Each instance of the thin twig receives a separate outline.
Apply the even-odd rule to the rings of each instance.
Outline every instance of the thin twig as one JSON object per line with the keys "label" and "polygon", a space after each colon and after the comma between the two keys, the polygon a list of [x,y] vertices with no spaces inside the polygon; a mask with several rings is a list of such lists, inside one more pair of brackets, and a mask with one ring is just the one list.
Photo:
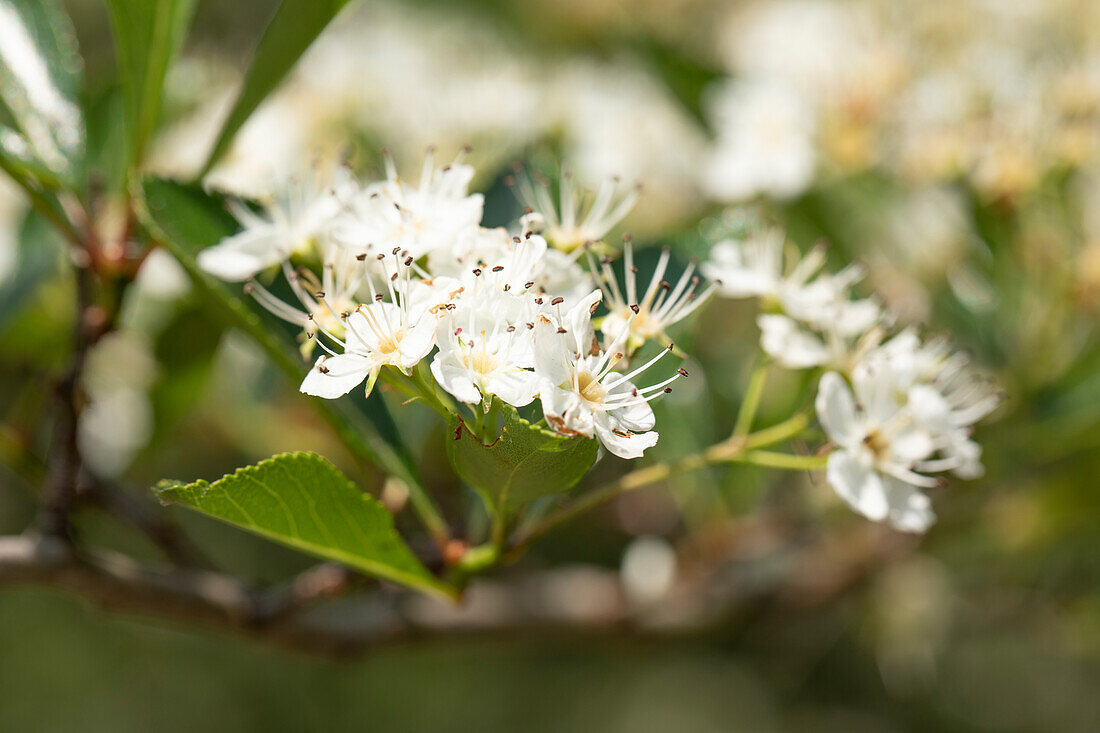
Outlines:
{"label": "thin twig", "polygon": [[[84,556],[61,538],[41,536],[0,536],[0,588],[21,585],[49,587],[75,594],[108,611],[176,621],[251,638],[276,646],[319,655],[341,656],[428,638],[472,636],[592,636],[700,636],[729,632],[729,621],[750,608],[767,607],[769,615],[804,611],[835,599],[856,588],[881,567],[913,551],[915,538],[867,524],[838,545],[837,539],[790,531],[789,522],[754,516],[741,532],[768,534],[773,540],[748,543],[714,559],[704,572],[684,571],[679,582],[659,604],[634,604],[622,593],[618,573],[607,569],[555,570],[528,573],[517,583],[482,578],[471,587],[466,604],[456,607],[381,585],[343,600],[345,613],[334,613],[331,608],[313,608],[319,601],[347,592],[356,576],[334,565],[320,565],[299,575],[284,587],[258,591],[234,576],[199,570],[149,568],[115,552]],[[723,587],[722,580],[754,558],[746,548],[772,548],[757,559],[777,572],[753,575],[755,582]],[[561,595],[572,576],[578,585],[567,592],[589,592],[598,584],[597,604],[586,604],[583,613],[567,604],[546,602]],[[647,618],[680,618],[674,626],[648,626]],[[670,617],[662,613],[661,602],[677,612]],[[684,615],[692,607],[699,613]]]}
{"label": "thin twig", "polygon": [[81,493],[105,511],[132,525],[148,537],[164,554],[169,561],[184,567],[210,569],[216,567],[205,555],[180,529],[176,524],[168,519],[159,508],[122,487],[110,484],[86,472],[82,472],[80,485]]}

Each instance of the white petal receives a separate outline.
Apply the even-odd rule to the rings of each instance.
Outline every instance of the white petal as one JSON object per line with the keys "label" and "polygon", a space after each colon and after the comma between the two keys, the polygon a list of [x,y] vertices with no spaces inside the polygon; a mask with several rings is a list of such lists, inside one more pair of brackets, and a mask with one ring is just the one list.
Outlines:
{"label": "white petal", "polygon": [[598,421],[595,426],[596,434],[601,444],[611,453],[621,458],[628,459],[633,459],[641,457],[645,450],[657,444],[659,434],[655,431],[636,433],[629,432],[624,434],[615,433],[604,421]]}
{"label": "white petal", "polygon": [[907,429],[895,433],[890,439],[890,451],[892,456],[902,463],[908,465],[927,459],[935,451],[935,444],[930,434],[926,430],[912,429]]}
{"label": "white petal", "polygon": [[837,493],[842,498],[855,510],[872,520],[879,521],[887,517],[889,509],[882,478],[861,455],[843,449],[834,451],[829,457],[826,472],[827,480]]}
{"label": "white petal", "polygon": [[[346,394],[361,383],[371,373],[373,365],[371,361],[352,355],[339,355],[337,356],[321,356],[301,384],[300,391],[307,394],[328,399],[334,399]],[[327,373],[321,371],[322,366],[327,369]]]}
{"label": "white petal", "polygon": [[595,429],[593,413],[587,403],[576,393],[561,389],[543,379],[540,392],[543,413],[548,423],[555,431],[567,435],[593,437]]}
{"label": "white petal", "polygon": [[603,292],[597,289],[592,291],[573,306],[566,315],[562,325],[566,328],[577,352],[583,354],[588,353],[595,335],[591,319],[593,313],[602,300]]}
{"label": "white petal", "polygon": [[219,279],[237,282],[246,280],[262,270],[283,260],[286,254],[279,239],[277,230],[272,227],[265,227],[258,229],[247,229],[235,235],[222,240],[218,245],[201,250],[198,254],[197,261],[200,267]]}
{"label": "white petal", "polygon": [[482,399],[481,393],[470,377],[468,372],[460,366],[448,363],[438,353],[433,360],[430,367],[433,376],[438,384],[446,391],[462,402],[469,404],[479,404]]}
{"label": "white petal", "polygon": [[852,301],[844,301],[838,306],[834,321],[831,325],[831,329],[841,336],[849,338],[856,337],[865,333],[869,330],[880,320],[882,313],[880,306],[874,301],[869,299]]}
{"label": "white petal", "polygon": [[436,325],[434,317],[426,314],[401,339],[399,347],[401,354],[401,365],[407,369],[413,367],[431,351],[435,344]]}
{"label": "white petal", "polygon": [[536,322],[533,345],[534,357],[534,367],[537,374],[555,385],[565,384],[571,380],[573,371],[573,352],[567,334],[558,333],[556,324],[541,315]]}
{"label": "white petal", "polygon": [[908,392],[908,407],[917,423],[937,432],[946,432],[950,427],[950,418],[951,410],[950,406],[939,391],[928,385],[915,385]]}
{"label": "white petal", "polygon": [[829,372],[822,376],[815,402],[815,406],[818,418],[830,439],[841,446],[853,446],[863,439],[862,428],[859,423],[853,396],[851,391],[844,379],[837,372]]}
{"label": "white petal", "polygon": [[761,331],[761,345],[764,351],[788,368],[801,369],[822,365],[828,361],[830,353],[824,342],[820,338],[801,328],[791,318],[776,314],[766,314],[758,317],[757,321]]}
{"label": "white petal", "polygon": [[[655,422],[655,417],[653,411],[647,402],[642,401],[609,411],[608,416],[612,427],[625,429],[634,432],[645,432],[653,429]],[[628,381],[623,381],[616,384],[615,388],[611,390],[611,396],[630,392],[635,389],[635,385]]]}
{"label": "white petal", "polygon": [[521,407],[531,403],[538,394],[540,381],[538,375],[531,371],[517,371],[495,375],[491,378],[487,386],[489,391],[505,402],[515,407]]}
{"label": "white petal", "polygon": [[890,506],[888,517],[890,524],[897,529],[905,532],[924,533],[935,521],[936,517],[931,508],[931,503],[927,496],[917,488],[896,479],[886,477],[885,484],[888,500]]}

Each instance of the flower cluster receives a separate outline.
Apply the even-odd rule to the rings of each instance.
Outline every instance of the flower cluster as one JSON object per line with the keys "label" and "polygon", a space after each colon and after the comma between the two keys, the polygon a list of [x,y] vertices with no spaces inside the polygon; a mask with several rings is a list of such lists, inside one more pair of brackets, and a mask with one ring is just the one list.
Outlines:
{"label": "flower cluster", "polygon": [[828,458],[827,480],[837,493],[856,510],[874,520],[885,520],[903,531],[923,531],[935,520],[924,489],[936,486],[940,480],[928,474],[950,471],[965,479],[981,476],[980,446],[970,438],[971,426],[998,406],[1000,398],[989,383],[968,367],[968,356],[952,350],[945,338],[923,341],[913,329],[906,329],[888,338],[893,319],[876,300],[852,298],[850,290],[862,277],[862,268],[853,264],[836,273],[822,273],[826,252],[819,246],[799,260],[781,230],[769,229],[717,244],[702,271],[716,281],[720,294],[735,298],[755,296],[762,299],[764,313],[758,317],[763,352],[788,369],[823,369],[815,404],[818,418],[833,446]]}
{"label": "flower cluster", "polygon": [[[539,400],[546,424],[560,434],[597,439],[611,454],[634,459],[658,441],[649,401],[672,390],[669,384],[688,373],[682,368],[646,387],[635,383],[643,373],[674,350],[664,331],[706,299],[691,268],[671,284],[664,280],[669,253],[663,255],[651,283],[639,293],[630,243],[625,246],[626,278],[620,286],[607,258],[596,265],[592,253],[611,251],[599,241],[632,207],[637,192],[609,180],[592,195],[577,189],[565,175],[556,207],[547,182],[521,178],[518,192],[529,207],[516,231],[480,227],[484,198],[467,190],[475,171],[460,157],[438,168],[430,151],[416,185],[401,178],[387,154],[386,179],[361,185],[342,169],[328,183],[296,186],[292,196],[266,202],[261,214],[242,204],[233,209],[244,230],[201,253],[200,265],[225,280],[247,281],[246,288],[268,311],[303,328],[303,353],[321,351],[301,385],[302,393],[334,399],[365,383],[368,396],[379,378],[403,380],[436,395],[436,386],[480,415],[489,412],[494,398],[519,409]],[[287,303],[257,276],[279,267],[297,303]],[[631,358],[646,342],[659,341],[657,355],[636,366]]]}
{"label": "flower cluster", "polygon": [[[592,193],[581,189],[564,173],[554,197],[550,181],[518,171],[508,179],[527,208],[515,229],[481,227],[483,196],[468,191],[474,172],[461,156],[440,168],[429,151],[416,184],[401,179],[387,153],[385,179],[361,185],[342,168],[323,184],[316,176],[258,211],[241,203],[233,207],[243,231],[200,253],[200,265],[223,279],[241,281],[263,307],[302,329],[302,352],[314,362],[300,387],[303,393],[335,400],[364,383],[368,397],[380,378],[452,415],[463,402],[479,424],[498,402],[522,409],[537,402],[547,427],[565,436],[597,440],[609,453],[637,459],[659,439],[649,401],[669,391],[684,369],[638,384],[644,373],[677,351],[666,332],[715,294],[760,299],[761,348],[774,362],[788,369],[812,369],[822,376],[815,406],[830,443],[826,478],[842,498],[864,515],[912,532],[925,529],[934,519],[924,489],[937,485],[936,471],[971,477],[981,474],[980,448],[970,437],[970,427],[996,407],[999,397],[944,340],[922,341],[912,329],[891,334],[894,318],[876,298],[853,298],[852,290],[865,274],[861,264],[827,272],[824,246],[801,256],[779,229],[760,229],[715,245],[699,272],[694,262],[669,280],[670,252],[661,252],[649,283],[638,283],[634,251],[628,237],[622,248],[622,277],[614,268],[617,251],[602,241],[637,200],[637,191],[610,179]],[[285,284],[265,274],[281,271]]]}

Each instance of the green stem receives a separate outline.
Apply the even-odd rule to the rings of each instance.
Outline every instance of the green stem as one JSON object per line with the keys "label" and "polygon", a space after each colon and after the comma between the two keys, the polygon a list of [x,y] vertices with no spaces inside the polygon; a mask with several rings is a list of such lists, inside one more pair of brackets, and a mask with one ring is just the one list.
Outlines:
{"label": "green stem", "polygon": [[811,471],[825,469],[828,455],[799,455],[765,451],[750,451],[733,459],[731,461],[774,468]]}
{"label": "green stem", "polygon": [[733,438],[739,438],[748,434],[751,429],[754,420],[761,400],[766,382],[769,364],[766,357],[758,356],[756,364],[751,374],[737,417],[733,434]]}
{"label": "green stem", "polygon": [[744,449],[751,449],[773,445],[791,438],[799,434],[809,425],[810,419],[808,413],[800,412],[785,421],[768,428],[763,429],[744,437]]}
{"label": "green stem", "polygon": [[806,413],[800,413],[779,424],[743,437],[734,437],[676,461],[658,463],[632,471],[609,483],[585,494],[564,507],[549,513],[539,521],[521,533],[503,559],[507,562],[517,559],[533,541],[557,526],[606,502],[625,492],[659,483],[675,475],[691,472],[718,463],[747,463],[799,470],[813,470],[824,467],[825,456],[798,456],[754,450],[758,448],[780,443],[800,433],[810,423]]}

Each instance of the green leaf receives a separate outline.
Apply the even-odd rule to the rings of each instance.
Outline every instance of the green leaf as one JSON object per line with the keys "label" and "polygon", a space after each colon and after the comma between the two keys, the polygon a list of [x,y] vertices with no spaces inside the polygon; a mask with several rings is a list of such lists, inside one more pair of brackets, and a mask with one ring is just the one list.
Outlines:
{"label": "green leaf", "polygon": [[0,125],[0,168],[25,189],[37,191],[41,189],[52,190],[60,188],[62,183],[57,173],[41,160],[25,137],[13,129]]}
{"label": "green leaf", "polygon": [[[5,131],[4,155],[36,161],[50,174],[39,181],[43,186],[56,187],[59,179],[72,183],[82,163],[84,142],[84,122],[77,100],[81,85],[81,63],[71,23],[57,0],[0,0],[0,95],[8,121],[18,127],[21,143],[10,137],[11,131]],[[33,173],[33,166],[28,165],[27,172]]]}
{"label": "green leaf", "polygon": [[324,559],[337,561],[368,574],[426,592],[450,598],[456,597],[456,590],[431,575],[410,550],[395,529],[392,517],[376,499],[362,492],[345,476],[324,458],[312,453],[286,453],[239,470],[212,483],[201,480],[186,485],[163,481],[154,490],[163,503],[179,503],[241,528]]}
{"label": "green leaf", "polygon": [[109,0],[111,20],[115,39],[117,63],[122,92],[129,145],[127,152],[127,170],[137,165],[159,119],[163,94],[163,85],[168,68],[181,47],[193,14],[196,0]]}
{"label": "green leaf", "polygon": [[597,444],[594,439],[572,438],[535,426],[520,417],[514,408],[504,405],[504,428],[498,439],[490,444],[485,444],[470,430],[461,417],[457,416],[451,421],[451,434],[447,444],[447,454],[456,472],[462,480],[482,494],[498,511],[516,508],[536,498],[568,491],[587,473],[597,457]]}
{"label": "green leaf", "polygon": [[[223,283],[199,268],[195,259],[197,252],[238,231],[239,225],[226,211],[223,200],[197,187],[148,177],[134,191],[139,219],[153,237],[175,256],[188,273],[196,289],[196,293],[221,320],[245,332],[264,350],[278,368],[296,385],[301,381],[308,369],[296,347],[272,324],[266,323],[234,292]],[[385,435],[394,435],[391,418],[380,400],[367,401],[362,411],[350,400],[325,400],[313,398],[308,400],[328,423],[351,452],[406,482],[417,497],[426,493],[407,452],[387,439]],[[435,537],[444,536],[447,532],[440,519],[424,518]]]}
{"label": "green leaf", "polygon": [[284,0],[277,9],[259,41],[241,89],[206,163],[201,173],[207,173],[226,151],[235,135],[262,101],[274,90],[305,51],[339,11],[346,5],[348,0]]}

